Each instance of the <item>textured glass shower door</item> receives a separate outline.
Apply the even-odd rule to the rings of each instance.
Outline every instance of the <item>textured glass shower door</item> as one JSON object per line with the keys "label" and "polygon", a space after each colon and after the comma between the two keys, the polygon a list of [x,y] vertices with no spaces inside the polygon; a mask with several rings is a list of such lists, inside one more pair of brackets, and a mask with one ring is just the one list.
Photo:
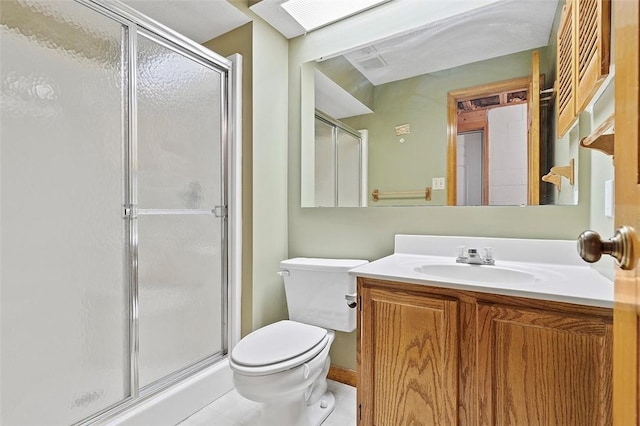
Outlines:
{"label": "textured glass shower door", "polygon": [[224,75],[217,69],[147,33],[137,33],[137,130],[138,136],[136,173],[137,178],[138,278],[139,310],[139,386],[143,388],[161,384],[180,370],[223,352],[225,339],[224,330],[226,313],[225,252],[223,170],[223,96]]}
{"label": "textured glass shower door", "polygon": [[334,119],[316,114],[315,118],[314,167],[314,205],[321,207],[357,207],[361,205],[362,159],[362,137],[353,130],[348,131],[339,124]]}
{"label": "textured glass shower door", "polygon": [[127,29],[122,24],[75,2],[16,1],[2,0],[0,23],[1,124],[0,128],[1,164],[1,345],[2,401],[0,423],[4,425],[52,425],[71,424],[120,403],[131,396],[130,373],[130,300],[127,226],[123,217],[125,143],[122,129],[127,127],[124,109],[127,101],[126,50]]}
{"label": "textured glass shower door", "polygon": [[0,349],[1,389],[0,425],[55,425],[96,421],[104,422],[167,385],[215,362],[226,352],[227,324],[226,150],[228,110],[226,106],[230,65],[196,45],[158,28],[139,15],[110,2],[93,1],[1,0],[0,29],[0,120],[0,219],[1,345]]}
{"label": "textured glass shower door", "polygon": [[335,194],[336,192],[336,175],[335,171],[336,165],[336,158],[334,136],[334,126],[316,117],[315,122],[315,163],[314,172],[315,206],[326,207],[332,207],[336,206]]}
{"label": "textured glass shower door", "polygon": [[341,207],[360,207],[361,189],[361,178],[362,174],[361,167],[361,150],[362,138],[354,135],[340,128],[337,128],[336,142],[337,158],[337,205]]}

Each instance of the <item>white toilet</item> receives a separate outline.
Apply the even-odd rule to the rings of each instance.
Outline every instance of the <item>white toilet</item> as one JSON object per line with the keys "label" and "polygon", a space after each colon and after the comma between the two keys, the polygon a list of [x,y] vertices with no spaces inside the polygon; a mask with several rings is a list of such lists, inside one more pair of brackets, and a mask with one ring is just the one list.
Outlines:
{"label": "white toilet", "polygon": [[321,424],[335,407],[335,398],[327,389],[326,379],[330,364],[329,351],[336,330],[350,332],[356,328],[356,309],[350,308],[345,296],[356,293],[356,279],[348,274],[349,269],[365,264],[367,260],[300,258],[281,261],[279,274],[283,276],[290,320],[283,320],[256,330],[245,337],[232,349],[230,363],[237,392],[248,399],[262,403],[261,424],[271,426],[316,426]]}

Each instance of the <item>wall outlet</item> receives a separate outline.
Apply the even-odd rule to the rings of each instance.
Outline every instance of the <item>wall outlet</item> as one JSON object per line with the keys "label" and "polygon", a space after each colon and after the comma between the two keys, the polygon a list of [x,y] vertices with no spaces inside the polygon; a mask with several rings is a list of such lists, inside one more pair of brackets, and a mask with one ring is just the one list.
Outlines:
{"label": "wall outlet", "polygon": [[439,177],[435,178],[432,178],[432,189],[435,190],[444,190],[445,188],[445,178],[443,177]]}

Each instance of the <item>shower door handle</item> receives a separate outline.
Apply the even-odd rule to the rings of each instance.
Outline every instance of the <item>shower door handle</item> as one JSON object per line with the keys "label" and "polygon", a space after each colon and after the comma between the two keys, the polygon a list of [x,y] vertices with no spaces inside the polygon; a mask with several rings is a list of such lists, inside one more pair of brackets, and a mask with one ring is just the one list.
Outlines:
{"label": "shower door handle", "polygon": [[226,206],[215,206],[211,213],[213,213],[215,217],[227,217],[228,213],[228,210]]}

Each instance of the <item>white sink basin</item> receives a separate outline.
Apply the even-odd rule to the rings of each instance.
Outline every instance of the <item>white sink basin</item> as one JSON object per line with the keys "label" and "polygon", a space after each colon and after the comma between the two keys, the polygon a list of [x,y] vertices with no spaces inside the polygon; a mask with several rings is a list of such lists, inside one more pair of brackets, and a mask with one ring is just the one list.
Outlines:
{"label": "white sink basin", "polygon": [[533,283],[537,277],[534,274],[519,270],[494,266],[484,265],[454,264],[425,264],[414,268],[414,271],[441,281],[454,281],[477,282],[500,284],[520,284]]}
{"label": "white sink basin", "polygon": [[[352,276],[409,283],[449,289],[481,292],[603,307],[613,307],[613,281],[582,261],[575,250],[575,242],[568,240],[518,239],[421,235],[396,235],[393,254],[355,268],[349,272]],[[460,246],[475,248],[492,247],[496,265],[472,265],[456,263],[456,256]]]}

